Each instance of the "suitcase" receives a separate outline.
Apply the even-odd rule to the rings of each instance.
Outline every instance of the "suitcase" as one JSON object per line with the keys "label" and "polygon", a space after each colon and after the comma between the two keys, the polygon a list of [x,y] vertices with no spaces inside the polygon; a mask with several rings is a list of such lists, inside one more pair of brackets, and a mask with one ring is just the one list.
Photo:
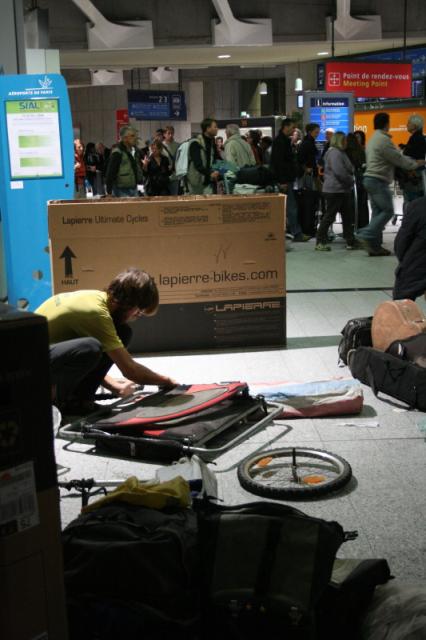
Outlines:
{"label": "suitcase", "polygon": [[426,368],[417,365],[376,349],[368,347],[361,347],[349,353],[348,362],[352,375],[363,383],[371,387],[376,396],[382,392],[407,404],[411,407],[426,412]]}
{"label": "suitcase", "polygon": [[374,348],[386,351],[392,342],[396,340],[401,340],[421,333],[426,332],[426,318],[421,310],[415,302],[409,299],[389,301],[381,303],[376,309],[373,317],[372,328],[372,344]]}
{"label": "suitcase", "polygon": [[112,406],[61,428],[61,437],[76,441],[90,441],[94,443],[97,451],[134,459],[162,461],[175,461],[186,455],[196,454],[204,460],[209,460],[226,451],[272,422],[281,412],[281,407],[273,403],[266,403],[262,396],[251,397],[246,383],[232,382],[223,384],[179,385],[169,390],[119,401]]}

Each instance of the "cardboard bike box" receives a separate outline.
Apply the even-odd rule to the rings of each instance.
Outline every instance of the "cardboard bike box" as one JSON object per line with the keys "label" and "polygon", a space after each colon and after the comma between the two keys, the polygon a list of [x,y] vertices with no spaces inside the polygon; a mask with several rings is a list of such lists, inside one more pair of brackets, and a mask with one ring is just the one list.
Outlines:
{"label": "cardboard bike box", "polygon": [[278,194],[263,194],[251,196],[195,196],[67,201],[50,201],[48,210],[53,289],[55,293],[84,289],[104,289],[115,275],[129,266],[143,268],[155,278],[160,291],[160,309],[155,318],[142,318],[133,324],[134,334],[130,349],[138,352],[207,348],[218,348],[285,344],[285,196]]}

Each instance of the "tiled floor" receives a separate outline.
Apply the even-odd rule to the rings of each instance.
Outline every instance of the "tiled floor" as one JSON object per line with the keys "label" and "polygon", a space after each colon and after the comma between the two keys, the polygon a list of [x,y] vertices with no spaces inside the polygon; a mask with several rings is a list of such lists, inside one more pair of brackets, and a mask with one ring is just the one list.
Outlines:
{"label": "tiled floor", "polygon": [[[343,545],[338,555],[349,557],[387,557],[394,575],[404,580],[423,580],[426,576],[426,547],[424,535],[426,528],[426,414],[406,410],[374,397],[370,389],[364,386],[365,402],[363,414],[350,419],[358,426],[345,426],[346,418],[315,419],[279,421],[219,458],[214,468],[218,478],[220,495],[228,504],[256,499],[239,486],[235,467],[248,453],[262,447],[307,444],[332,451],[345,457],[352,465],[354,477],[345,490],[326,499],[297,503],[297,507],[310,514],[339,521],[346,530],[359,530],[358,540]],[[288,277],[288,348],[169,355],[163,354],[140,358],[143,363],[182,382],[206,382],[235,379],[249,381],[299,380],[304,381],[349,375],[348,368],[338,368],[336,347],[341,329],[349,318],[371,315],[379,302],[389,298],[396,258],[370,258],[362,251],[347,252],[343,243],[336,241],[330,254],[316,253],[312,242],[294,245],[287,255]],[[74,445],[81,453],[62,450],[65,441],[56,438],[57,462],[64,466],[61,479],[93,477],[97,480],[123,479],[133,474],[144,480],[153,477],[156,466],[86,454],[86,445]],[[79,499],[64,497],[62,501],[62,515],[64,525],[78,513]],[[395,228],[390,226],[385,236],[385,245],[391,248]],[[362,289],[376,287],[374,291],[333,291],[333,289]],[[322,289],[315,292],[300,292],[301,289]],[[420,305],[426,310],[425,300],[419,300]],[[365,426],[376,421],[379,426]]]}

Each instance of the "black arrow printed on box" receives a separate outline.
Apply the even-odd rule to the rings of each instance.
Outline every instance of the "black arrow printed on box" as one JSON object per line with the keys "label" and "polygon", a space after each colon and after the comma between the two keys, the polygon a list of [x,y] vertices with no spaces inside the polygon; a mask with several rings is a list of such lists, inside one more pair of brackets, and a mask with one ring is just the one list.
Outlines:
{"label": "black arrow printed on box", "polygon": [[72,259],[77,257],[76,256],[70,248],[69,246],[66,246],[60,257],[60,259],[64,259],[65,273],[65,277],[72,277],[73,275],[72,264]]}

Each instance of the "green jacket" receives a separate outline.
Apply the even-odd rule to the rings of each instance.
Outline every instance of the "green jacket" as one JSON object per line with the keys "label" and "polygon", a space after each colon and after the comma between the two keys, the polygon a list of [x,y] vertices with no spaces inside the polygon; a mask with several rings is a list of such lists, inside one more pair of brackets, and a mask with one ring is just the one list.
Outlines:
{"label": "green jacket", "polygon": [[122,142],[117,147],[112,150],[106,173],[106,180],[107,192],[110,193],[113,186],[120,189],[135,189],[137,184],[143,184],[143,176],[138,149],[133,157]]}
{"label": "green jacket", "polygon": [[240,168],[247,166],[253,166],[257,164],[250,146],[239,134],[234,134],[227,139],[224,146],[225,156],[226,162],[233,163]]}

